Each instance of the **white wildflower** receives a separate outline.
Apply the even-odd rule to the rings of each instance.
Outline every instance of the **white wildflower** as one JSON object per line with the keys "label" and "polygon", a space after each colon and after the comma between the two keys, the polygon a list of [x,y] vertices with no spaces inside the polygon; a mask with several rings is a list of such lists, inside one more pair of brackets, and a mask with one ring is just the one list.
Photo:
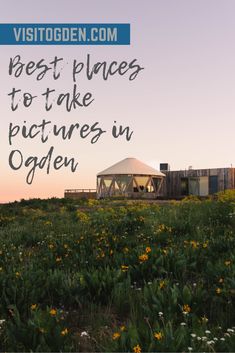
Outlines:
{"label": "white wildflower", "polygon": [[232,333],[234,333],[234,330],[229,328],[228,327],[227,332]]}
{"label": "white wildflower", "polygon": [[210,345],[214,344],[215,343],[212,339],[211,341],[207,341],[207,344]]}
{"label": "white wildflower", "polygon": [[82,334],[79,336],[84,337],[89,337],[89,336],[88,332],[84,331],[80,333]]}

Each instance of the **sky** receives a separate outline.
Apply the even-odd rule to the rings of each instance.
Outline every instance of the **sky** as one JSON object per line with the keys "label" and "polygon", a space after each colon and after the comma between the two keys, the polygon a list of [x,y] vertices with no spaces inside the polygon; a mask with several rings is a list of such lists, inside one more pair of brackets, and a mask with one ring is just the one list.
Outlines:
{"label": "sky", "polygon": [[[171,170],[187,169],[190,165],[194,168],[211,168],[235,166],[235,141],[234,137],[235,125],[235,24],[234,20],[235,4],[234,0],[150,0],[146,1],[134,0],[121,0],[117,1],[103,0],[42,0],[38,3],[28,0],[0,2],[0,23],[131,23],[131,44],[127,46],[0,46],[0,69],[1,73],[0,90],[0,203],[23,199],[35,198],[63,197],[64,189],[96,188],[96,174],[123,159],[129,157],[134,157],[159,170],[159,163],[169,163]],[[92,65],[100,61],[111,62],[115,60],[119,62],[136,60],[139,65],[144,68],[133,81],[128,80],[128,75],[110,77],[106,82],[98,75],[88,82],[84,73],[78,75],[76,84],[81,95],[91,91],[94,101],[87,107],[81,107],[68,113],[63,106],[54,105],[50,112],[46,112],[41,98],[33,102],[29,108],[24,108],[21,101],[17,110],[11,111],[9,94],[13,87],[40,96],[48,87],[56,90],[55,96],[60,93],[71,92],[73,88],[71,69],[73,60],[85,62],[89,53]],[[76,124],[92,126],[96,122],[105,131],[95,144],[91,143],[92,133],[86,138],[81,138],[79,128],[70,140],[63,140],[50,134],[46,142],[42,143],[38,134],[33,140],[22,136],[22,126],[41,125],[43,119],[58,127]],[[49,72],[41,81],[37,81],[34,75],[28,76],[24,73],[18,78],[8,75],[9,60],[19,54],[22,62],[27,63],[31,60],[36,62],[43,58],[48,65],[55,57],[63,58],[64,68],[59,79],[55,81]],[[67,166],[56,171],[52,166],[48,175],[46,167],[35,170],[33,181],[30,185],[25,181],[30,168],[23,165],[29,157],[37,157],[39,162],[48,152],[54,146],[52,159],[59,155],[74,159],[78,165],[75,173]],[[14,149],[20,151],[23,159],[22,167],[14,171],[9,165],[9,156]],[[128,127],[134,133],[128,142],[124,136],[113,138],[112,132],[113,125]],[[19,132],[12,140],[10,145],[8,136],[10,125],[19,127]],[[19,163],[19,154],[15,155],[15,164]]]}

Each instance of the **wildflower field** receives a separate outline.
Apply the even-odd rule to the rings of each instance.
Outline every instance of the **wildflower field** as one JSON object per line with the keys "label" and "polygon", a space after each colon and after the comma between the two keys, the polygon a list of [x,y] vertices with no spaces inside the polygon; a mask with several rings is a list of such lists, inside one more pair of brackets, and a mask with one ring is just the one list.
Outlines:
{"label": "wildflower field", "polygon": [[235,193],[231,191],[218,196],[216,200],[199,201],[193,198],[160,206],[155,203],[123,201],[101,201],[91,200],[75,201],[66,199],[32,200],[0,205],[0,351],[37,351],[52,352],[56,351],[111,352],[201,352],[235,352]]}

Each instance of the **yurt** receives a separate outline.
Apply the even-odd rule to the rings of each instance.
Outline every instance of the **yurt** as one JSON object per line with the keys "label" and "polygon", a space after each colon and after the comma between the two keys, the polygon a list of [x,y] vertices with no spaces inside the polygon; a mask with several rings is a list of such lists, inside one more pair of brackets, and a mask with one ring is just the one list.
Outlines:
{"label": "yurt", "polygon": [[159,195],[159,191],[161,187],[165,175],[159,171],[149,166],[135,158],[126,158],[97,174],[97,198],[117,197],[136,198],[140,198],[155,199]]}

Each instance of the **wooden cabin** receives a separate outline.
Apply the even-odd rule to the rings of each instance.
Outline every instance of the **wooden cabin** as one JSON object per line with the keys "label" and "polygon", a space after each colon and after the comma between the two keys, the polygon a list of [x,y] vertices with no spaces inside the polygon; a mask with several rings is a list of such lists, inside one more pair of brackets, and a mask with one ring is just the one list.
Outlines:
{"label": "wooden cabin", "polygon": [[172,199],[179,199],[189,195],[201,196],[201,197],[215,194],[215,193],[229,189],[235,189],[235,168],[225,168],[203,169],[192,169],[175,171],[165,170],[162,169],[162,166],[167,166],[167,164],[163,164],[160,169],[166,176],[163,183],[162,187],[161,194],[163,198]]}

